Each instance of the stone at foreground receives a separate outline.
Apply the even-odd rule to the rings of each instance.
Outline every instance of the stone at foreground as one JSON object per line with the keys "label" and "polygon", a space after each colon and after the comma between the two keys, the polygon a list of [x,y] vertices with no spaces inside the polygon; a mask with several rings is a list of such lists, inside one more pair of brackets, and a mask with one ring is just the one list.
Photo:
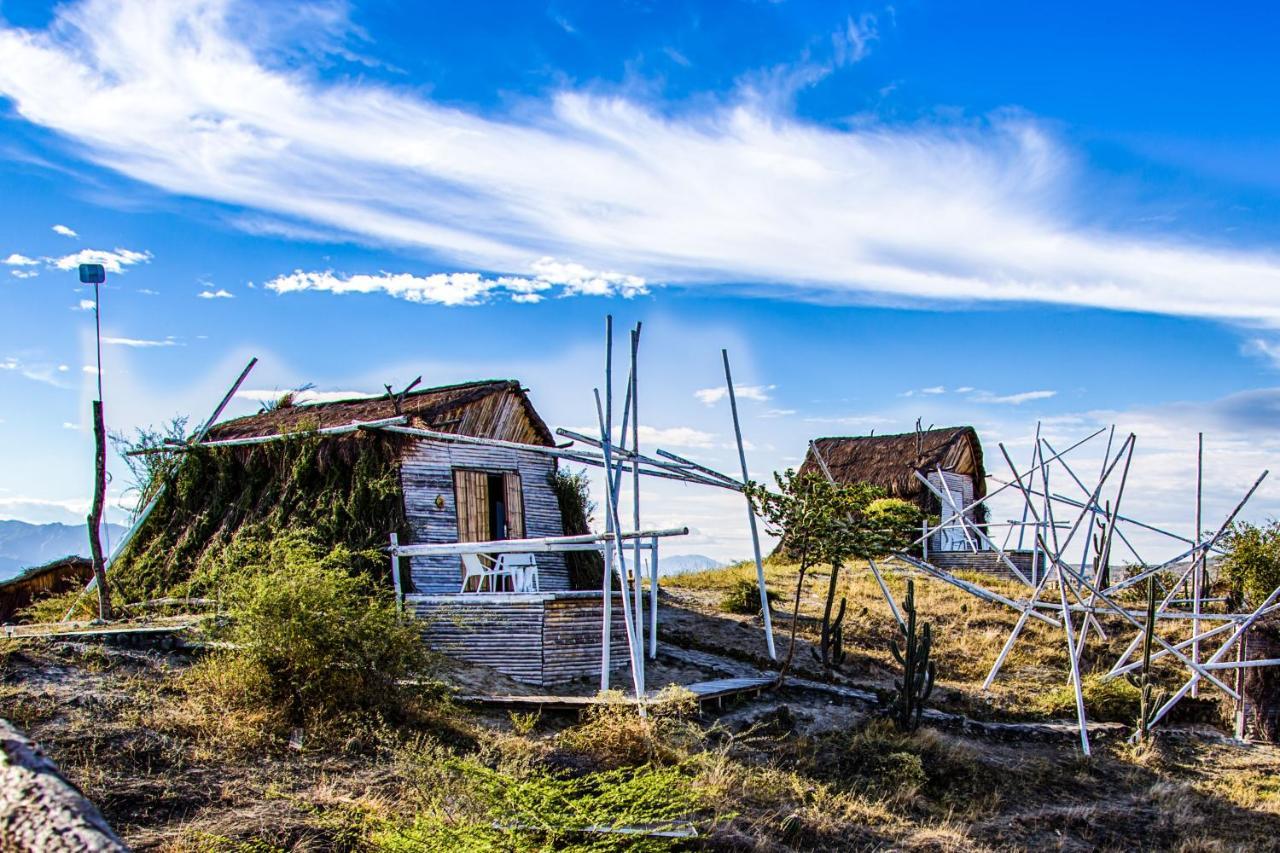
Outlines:
{"label": "stone at foreground", "polygon": [[87,851],[91,853],[116,853],[129,850],[112,830],[96,807],[62,776],[56,765],[41,752],[38,746],[5,720],[0,719],[0,850],[9,851],[56,853]]}

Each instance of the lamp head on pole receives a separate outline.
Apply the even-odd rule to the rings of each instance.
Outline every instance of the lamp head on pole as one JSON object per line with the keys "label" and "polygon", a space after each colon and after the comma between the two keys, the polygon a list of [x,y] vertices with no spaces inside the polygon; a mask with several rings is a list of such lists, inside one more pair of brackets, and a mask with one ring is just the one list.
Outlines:
{"label": "lamp head on pole", "polygon": [[99,284],[105,282],[105,270],[102,264],[79,264],[79,276],[81,283],[90,284]]}

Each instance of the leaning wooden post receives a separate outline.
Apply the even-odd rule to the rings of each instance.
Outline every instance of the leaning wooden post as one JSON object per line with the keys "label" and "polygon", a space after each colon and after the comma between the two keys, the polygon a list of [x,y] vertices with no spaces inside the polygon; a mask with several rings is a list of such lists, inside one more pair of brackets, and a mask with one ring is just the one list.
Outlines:
{"label": "leaning wooden post", "polygon": [[[162,482],[156,493],[142,510],[134,518],[129,529],[117,543],[111,556],[104,561],[104,573],[109,570],[117,557],[122,554],[145,523],[158,504],[165,490],[165,484]],[[258,359],[254,356],[244,369],[208,420],[203,424],[190,443],[199,445],[202,441],[256,364]],[[78,604],[81,597],[95,587],[97,580],[95,575],[87,584],[64,615],[61,621],[67,621]]]}
{"label": "leaning wooden post", "polygon": [[[1192,620],[1192,643],[1192,663],[1199,663],[1199,600],[1202,594],[1201,561],[1204,557],[1202,552],[1192,558],[1192,612],[1194,616]],[[1196,440],[1196,547],[1199,548],[1199,539],[1201,539],[1201,512],[1204,484],[1204,433],[1198,433]],[[1199,696],[1199,679],[1192,684],[1192,699]]]}
{"label": "leaning wooden post", "polygon": [[772,628],[770,611],[754,507],[746,488],[750,481],[736,400],[727,349],[723,349],[722,353],[726,382],[739,454],[751,536],[768,653],[771,659],[777,659]]}
{"label": "leaning wooden post", "polygon": [[652,539],[649,549],[650,553],[650,566],[651,582],[650,593],[650,620],[649,655],[650,659],[656,659],[657,649],[658,614],[659,583],[658,544],[658,539],[655,535]]}
{"label": "leaning wooden post", "polygon": [[400,572],[398,545],[398,534],[393,531],[390,535],[390,564],[391,576],[398,610],[403,612],[403,596]]}
{"label": "leaning wooden post", "polygon": [[106,484],[106,440],[102,401],[99,399],[92,402],[92,412],[95,441],[95,474],[93,503],[88,519],[89,536],[94,576],[98,589],[99,611],[99,620],[106,621],[112,619],[112,609],[110,592],[106,577],[105,564],[100,535]]}
{"label": "leaning wooden post", "polygon": [[[633,530],[641,531],[640,488],[638,382],[638,347],[641,325],[638,321],[636,328],[631,334],[631,363],[629,393],[632,403],[631,429],[632,433],[632,454]],[[644,671],[645,667],[645,626],[643,592],[642,588],[643,574],[641,567],[641,540],[637,537],[634,541],[633,555],[634,621],[636,628],[636,641],[639,647],[637,659],[640,670],[639,676],[641,684],[645,683]],[[625,435],[622,435],[622,447],[626,446]]]}
{"label": "leaning wooden post", "polygon": [[[611,574],[613,563],[612,547],[606,543],[604,556],[607,562],[602,573],[602,597],[603,601],[602,620],[602,639],[600,691],[608,691],[610,684],[611,650]],[[612,370],[612,315],[606,315],[606,377],[610,377]],[[606,458],[605,473],[607,492],[612,492],[614,472],[612,466]],[[613,512],[606,512],[606,533],[613,532]],[[609,397],[610,410],[605,416],[605,424],[606,432],[611,429],[611,397]],[[611,384],[607,384],[607,393]]]}

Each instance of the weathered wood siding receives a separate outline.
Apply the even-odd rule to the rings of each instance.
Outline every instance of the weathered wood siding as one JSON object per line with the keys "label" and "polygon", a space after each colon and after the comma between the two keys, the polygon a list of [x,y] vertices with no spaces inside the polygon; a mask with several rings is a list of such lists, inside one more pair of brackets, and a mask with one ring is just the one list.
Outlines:
{"label": "weathered wood siding", "polygon": [[[401,461],[401,476],[406,516],[412,539],[404,544],[450,543],[459,541],[453,472],[455,468],[484,470],[494,473],[518,473],[524,514],[524,536],[531,538],[563,535],[563,525],[558,502],[549,481],[555,469],[555,458],[532,452],[421,440],[408,444]],[[450,594],[459,592],[461,580],[460,560],[458,556],[411,557],[412,592],[424,594]],[[543,592],[570,589],[568,570],[562,554],[538,554],[539,583]]]}
{"label": "weathered wood siding", "polygon": [[[463,660],[484,664],[518,681],[540,685],[560,683],[584,676],[598,676],[600,667],[601,595],[592,591],[553,594],[526,594],[407,596],[406,605],[422,622],[423,638],[431,649]],[[614,594],[611,628],[611,668],[625,667],[629,662],[620,594]]]}

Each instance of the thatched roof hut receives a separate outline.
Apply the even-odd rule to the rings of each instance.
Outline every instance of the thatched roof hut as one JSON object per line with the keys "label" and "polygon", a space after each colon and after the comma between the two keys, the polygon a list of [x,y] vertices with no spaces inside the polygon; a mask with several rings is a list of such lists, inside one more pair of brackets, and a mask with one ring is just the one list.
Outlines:
{"label": "thatched roof hut", "polygon": [[264,436],[379,420],[403,415],[408,416],[410,426],[457,434],[548,446],[555,445],[554,435],[533,407],[521,384],[515,380],[483,380],[460,384],[423,389],[394,398],[387,396],[348,399],[334,402],[280,406],[261,413],[224,422],[214,426],[207,437],[207,441]]}
{"label": "thatched roof hut", "polygon": [[917,471],[936,480],[937,469],[967,481],[970,499],[981,499],[986,493],[982,449],[975,429],[969,425],[890,435],[817,438],[806,455],[801,471],[821,473],[821,468],[813,455],[815,446],[836,482],[864,482],[882,486],[890,496],[910,501],[926,512],[937,514],[940,510],[939,501],[914,475]]}
{"label": "thatched roof hut", "polygon": [[25,569],[14,577],[0,582],[0,623],[11,622],[19,611],[27,607],[37,598],[59,594],[82,587],[92,575],[92,561],[78,556],[67,556],[41,565]]}

